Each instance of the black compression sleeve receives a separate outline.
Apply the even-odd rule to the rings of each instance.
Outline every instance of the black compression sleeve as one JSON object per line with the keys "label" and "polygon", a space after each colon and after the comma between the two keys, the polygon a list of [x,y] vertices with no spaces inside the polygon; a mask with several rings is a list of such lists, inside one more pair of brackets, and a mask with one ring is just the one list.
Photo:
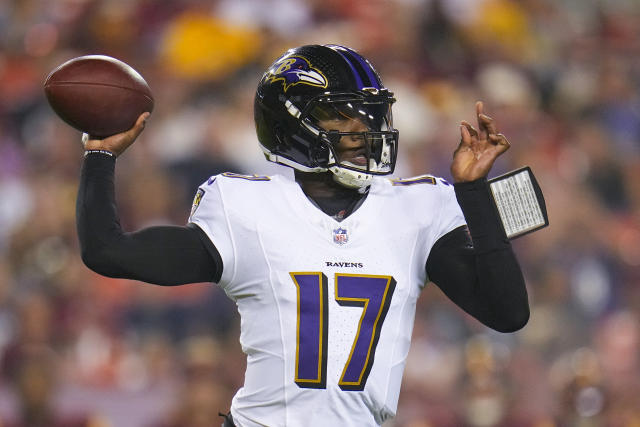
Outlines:
{"label": "black compression sleeve", "polygon": [[440,238],[433,247],[427,262],[427,272],[431,280],[456,304],[487,326],[502,332],[510,332],[520,329],[527,323],[529,316],[528,298],[524,279],[516,257],[506,236],[495,208],[491,201],[487,181],[483,179],[467,183],[455,184],[456,195],[469,226],[459,227]]}
{"label": "black compression sleeve", "polygon": [[491,199],[489,187],[485,178],[474,181],[454,184],[456,197],[465,217],[467,223],[472,236],[473,244],[477,252],[481,253],[510,248],[510,243],[504,231],[498,212]]}
{"label": "black compression sleeve", "polygon": [[77,218],[77,227],[83,260],[87,266],[98,273],[106,276],[133,279],[161,285],[176,285],[219,280],[222,272],[222,261],[218,252],[201,230],[196,225],[184,226],[163,226],[151,227],[130,233],[123,232],[119,221],[115,200],[114,180],[115,158],[101,154],[91,154],[85,157],[82,170],[76,208]]}

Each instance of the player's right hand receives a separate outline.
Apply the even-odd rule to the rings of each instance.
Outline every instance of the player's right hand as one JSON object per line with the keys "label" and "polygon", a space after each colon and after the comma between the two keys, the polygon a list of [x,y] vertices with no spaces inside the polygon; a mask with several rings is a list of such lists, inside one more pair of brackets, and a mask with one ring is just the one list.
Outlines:
{"label": "player's right hand", "polygon": [[144,129],[146,121],[150,114],[148,111],[139,116],[133,127],[127,131],[110,136],[104,139],[91,139],[90,135],[87,139],[83,134],[83,144],[86,150],[105,150],[110,152],[117,156],[124,152],[136,139]]}

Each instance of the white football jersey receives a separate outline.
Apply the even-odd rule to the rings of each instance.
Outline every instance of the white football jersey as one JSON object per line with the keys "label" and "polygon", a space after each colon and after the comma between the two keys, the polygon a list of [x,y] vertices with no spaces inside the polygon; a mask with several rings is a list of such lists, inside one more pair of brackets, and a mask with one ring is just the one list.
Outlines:
{"label": "white football jersey", "polygon": [[248,358],[244,385],[235,395],[231,407],[233,417],[239,427],[260,426],[376,426],[395,415],[406,357],[409,350],[417,298],[427,280],[425,265],[432,246],[440,237],[465,223],[452,187],[442,179],[426,176],[403,180],[375,178],[366,199],[356,211],[340,222],[322,212],[308,199],[295,181],[281,176],[263,177],[227,173],[210,178],[198,191],[190,219],[206,233],[220,253],[224,267],[219,284],[236,303],[241,317],[241,345]]}

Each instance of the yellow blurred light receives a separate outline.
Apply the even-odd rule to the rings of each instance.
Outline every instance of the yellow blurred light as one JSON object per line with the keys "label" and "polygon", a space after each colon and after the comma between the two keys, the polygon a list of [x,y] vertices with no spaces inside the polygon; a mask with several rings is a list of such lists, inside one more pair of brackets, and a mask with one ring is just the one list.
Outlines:
{"label": "yellow blurred light", "polygon": [[194,12],[186,12],[178,17],[168,28],[162,48],[162,55],[168,70],[180,77],[187,78],[209,80],[218,80],[228,75],[240,67],[250,62],[257,54],[261,46],[261,41],[256,31],[231,25],[214,17]]}

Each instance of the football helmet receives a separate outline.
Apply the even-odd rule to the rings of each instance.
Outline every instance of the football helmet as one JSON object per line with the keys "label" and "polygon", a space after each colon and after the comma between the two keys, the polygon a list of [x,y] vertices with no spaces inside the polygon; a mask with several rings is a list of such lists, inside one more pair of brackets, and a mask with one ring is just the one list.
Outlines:
{"label": "football helmet", "polygon": [[[303,172],[332,172],[336,181],[349,188],[362,188],[369,186],[373,176],[391,174],[394,170],[397,155],[398,131],[393,128],[392,115],[393,93],[384,87],[379,76],[369,61],[353,50],[339,45],[307,45],[289,50],[272,64],[262,77],[256,92],[254,107],[254,115],[258,140],[267,160],[292,167]],[[341,159],[339,144],[348,138],[351,149],[359,152],[350,159]]]}

